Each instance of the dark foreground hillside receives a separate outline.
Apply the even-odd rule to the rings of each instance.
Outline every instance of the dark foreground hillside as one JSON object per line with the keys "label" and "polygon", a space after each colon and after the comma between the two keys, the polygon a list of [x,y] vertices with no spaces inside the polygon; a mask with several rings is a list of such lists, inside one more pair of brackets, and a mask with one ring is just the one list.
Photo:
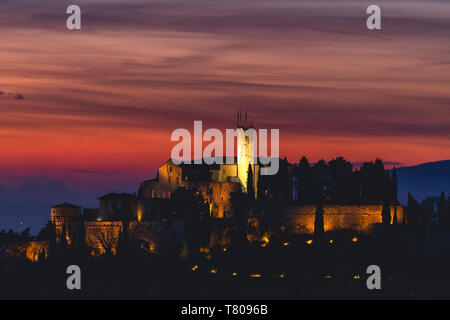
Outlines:
{"label": "dark foreground hillside", "polygon": [[[450,266],[450,232],[436,229],[429,235],[417,234],[398,225],[396,232],[389,231],[377,232],[371,236],[358,236],[345,231],[325,234],[321,239],[302,236],[273,240],[265,246],[254,246],[246,249],[228,248],[211,252],[206,257],[193,261],[185,261],[169,256],[145,256],[138,253],[125,257],[105,257],[93,259],[76,259],[70,256],[59,257],[36,263],[12,259],[0,260],[0,298],[89,299],[103,298],[112,299],[251,299],[364,298],[374,299],[399,298],[450,298],[450,277],[448,273]],[[82,271],[82,289],[71,291],[66,288],[66,267],[72,264],[78,264]],[[366,267],[373,264],[379,265],[381,269],[381,290],[368,290],[366,286]]]}

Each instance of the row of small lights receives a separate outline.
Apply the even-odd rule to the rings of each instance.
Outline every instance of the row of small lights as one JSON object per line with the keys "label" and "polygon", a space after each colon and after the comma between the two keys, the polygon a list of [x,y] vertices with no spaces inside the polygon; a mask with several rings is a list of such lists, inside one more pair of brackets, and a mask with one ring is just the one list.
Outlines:
{"label": "row of small lights", "polygon": [[[314,242],[312,241],[314,240],[310,239],[304,242],[307,244],[310,245]],[[356,237],[354,237],[350,240],[353,242],[358,242],[358,238]],[[284,242],[283,244],[284,246],[288,246],[292,243],[288,242]],[[332,239],[330,239],[329,242],[331,244],[335,241]],[[264,247],[268,244],[266,243],[262,245]]]}
{"label": "row of small lights", "polygon": [[[254,274],[250,274],[249,277],[252,278],[261,278],[263,277],[262,274],[256,273]],[[211,274],[219,274],[219,272],[217,268],[213,268],[209,270],[210,275]],[[280,274],[276,275],[276,277],[281,278],[285,278],[286,276],[285,272]],[[198,265],[196,265],[191,268],[191,271],[196,271],[199,269]],[[360,275],[358,274],[357,274],[353,276],[353,279],[358,280],[360,279]],[[332,279],[332,275],[328,275],[330,274],[326,275],[322,278],[328,279]],[[230,274],[234,277],[237,277],[238,275],[237,271]],[[390,277],[390,281],[391,280],[394,278]]]}
{"label": "row of small lights", "polygon": [[[209,270],[210,275],[211,274],[218,274],[218,269],[214,268],[213,268]],[[249,277],[254,278],[260,278],[263,276],[260,274],[250,274]],[[191,269],[191,271],[197,271],[199,267],[197,266],[199,265],[194,265]],[[310,245],[314,242],[312,241],[314,240],[310,239],[304,242],[307,244]],[[282,273],[278,275],[279,278],[283,278],[286,276],[285,273]],[[330,280],[332,277],[331,275],[327,275],[323,277]],[[353,242],[357,242],[358,238],[353,236],[352,241]],[[283,244],[284,246],[288,246],[292,243],[288,242],[284,242]],[[238,276],[238,273],[234,272],[232,274],[233,278],[234,277]],[[354,279],[360,279],[360,275],[356,275],[355,274]],[[330,238],[329,242],[331,245],[334,241],[335,240],[331,239]],[[263,244],[260,246],[264,247],[269,243],[267,242]],[[226,253],[227,249],[225,246],[222,250]]]}

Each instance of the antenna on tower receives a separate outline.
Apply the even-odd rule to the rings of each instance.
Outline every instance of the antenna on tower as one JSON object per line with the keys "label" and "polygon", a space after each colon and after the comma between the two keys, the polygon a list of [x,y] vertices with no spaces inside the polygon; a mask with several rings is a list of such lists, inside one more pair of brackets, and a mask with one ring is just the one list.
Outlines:
{"label": "antenna on tower", "polygon": [[237,109],[237,118],[236,121],[237,119],[236,127],[239,127],[239,106]]}

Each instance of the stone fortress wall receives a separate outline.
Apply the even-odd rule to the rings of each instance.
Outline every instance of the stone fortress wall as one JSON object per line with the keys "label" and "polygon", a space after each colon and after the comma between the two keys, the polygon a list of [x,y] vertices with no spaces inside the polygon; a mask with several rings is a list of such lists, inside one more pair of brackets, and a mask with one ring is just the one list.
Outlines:
{"label": "stone fortress wall", "polygon": [[[351,229],[358,232],[369,233],[375,224],[382,224],[382,213],[383,205],[345,205],[323,204],[324,232],[342,229]],[[300,234],[310,234],[314,233],[314,225],[317,207],[314,205],[303,205],[299,206],[293,206],[282,208],[281,212],[283,224],[288,232]],[[404,220],[404,207],[399,204],[390,204],[391,218],[391,225],[395,214],[397,215],[397,221],[400,225]]]}

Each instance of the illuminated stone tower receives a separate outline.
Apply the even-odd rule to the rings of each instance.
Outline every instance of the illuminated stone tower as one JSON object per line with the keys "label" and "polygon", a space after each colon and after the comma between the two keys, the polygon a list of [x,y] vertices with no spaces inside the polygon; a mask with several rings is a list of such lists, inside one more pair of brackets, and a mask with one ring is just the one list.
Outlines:
{"label": "illuminated stone tower", "polygon": [[244,119],[242,111],[238,110],[237,117],[237,129],[238,133],[237,138],[237,175],[241,182],[242,186],[244,192],[247,193],[248,183],[247,179],[248,177],[248,173],[249,165],[252,165],[253,180],[252,182],[254,187],[255,193],[255,198],[257,193],[257,184],[258,172],[256,164],[256,158],[254,162],[252,157],[256,157],[256,131],[255,131],[252,123],[247,120],[247,112],[245,112],[245,117]]}

